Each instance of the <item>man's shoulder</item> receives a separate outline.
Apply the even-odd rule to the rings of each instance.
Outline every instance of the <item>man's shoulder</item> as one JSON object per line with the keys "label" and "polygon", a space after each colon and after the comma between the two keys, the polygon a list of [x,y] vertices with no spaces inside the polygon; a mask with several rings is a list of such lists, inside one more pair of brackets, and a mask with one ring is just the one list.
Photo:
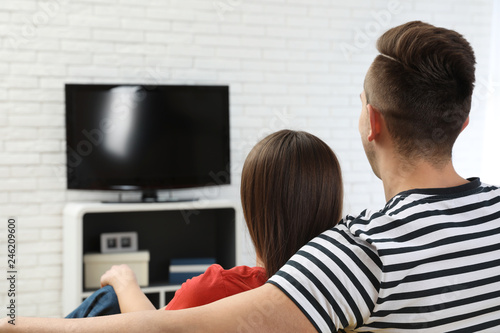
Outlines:
{"label": "man's shoulder", "polygon": [[[400,193],[387,202],[381,210],[372,210],[366,209],[356,215],[346,215],[337,226],[331,229],[337,234],[336,238],[343,242],[347,241],[351,245],[366,245],[372,248],[386,247],[394,242],[404,242],[412,237],[422,231],[423,228],[437,228],[441,223],[461,221],[465,213],[470,217],[478,217],[490,214],[493,211],[498,211],[498,204],[500,204],[500,187],[481,183],[479,178],[474,178],[467,184],[453,188],[423,189],[410,190]],[[447,219],[442,218],[447,215]]]}
{"label": "man's shoulder", "polygon": [[500,197],[500,187],[495,185],[491,185],[481,182],[479,178],[469,178],[469,183],[459,186],[447,188],[413,189],[401,192],[393,197],[382,206],[379,210],[367,209],[358,214],[349,214],[344,217],[341,222],[349,227],[355,225],[360,226],[364,225],[372,227],[371,222],[380,219],[399,219],[403,218],[409,214],[428,210],[431,208],[435,210],[445,209],[449,207],[451,202],[453,202],[453,206],[464,205],[470,202],[478,202]]}

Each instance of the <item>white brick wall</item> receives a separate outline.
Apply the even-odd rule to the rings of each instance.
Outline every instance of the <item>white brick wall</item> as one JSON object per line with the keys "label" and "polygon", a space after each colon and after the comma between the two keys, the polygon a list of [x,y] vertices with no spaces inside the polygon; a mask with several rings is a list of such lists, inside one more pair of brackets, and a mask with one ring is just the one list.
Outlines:
{"label": "white brick wall", "polygon": [[[378,35],[391,26],[415,19],[457,29],[471,41],[478,56],[478,77],[487,78],[492,0],[468,1],[451,1],[411,0],[407,1],[261,0],[248,1],[142,0],[17,0],[0,2],[0,29],[3,35],[0,53],[0,215],[0,271],[4,271],[6,262],[4,222],[7,216],[17,216],[19,220],[19,314],[27,316],[61,316],[62,208],[66,202],[79,200],[92,201],[117,198],[117,193],[65,191],[64,154],[64,83],[115,82],[146,83],[227,84],[231,85],[231,118],[233,185],[220,191],[179,191],[179,195],[188,195],[194,192],[210,198],[226,197],[237,198],[240,172],[244,157],[257,140],[272,131],[286,127],[311,131],[327,141],[339,155],[344,171],[347,212],[357,212],[366,207],[379,207],[384,201],[381,183],[372,175],[357,134],[357,125],[360,108],[359,95],[366,70],[375,55],[374,43]],[[470,126],[459,141],[455,155],[457,167],[465,176],[477,175],[480,169],[482,132],[484,117],[479,99],[472,114]],[[0,306],[6,302],[6,280],[0,277]],[[252,264],[248,253],[243,262]]]}

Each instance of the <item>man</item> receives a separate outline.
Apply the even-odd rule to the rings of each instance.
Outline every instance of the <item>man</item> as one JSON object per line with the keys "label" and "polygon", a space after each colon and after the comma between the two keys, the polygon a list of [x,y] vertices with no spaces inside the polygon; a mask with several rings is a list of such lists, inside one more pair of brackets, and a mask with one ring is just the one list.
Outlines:
{"label": "man", "polygon": [[458,33],[419,22],[411,22],[389,30],[379,40],[377,46],[380,53],[373,62],[365,79],[359,128],[365,151],[374,172],[383,181],[387,205],[378,212],[363,211],[358,217],[347,216],[339,225],[315,238],[292,258],[285,266],[262,287],[197,308],[175,311],[146,311],[114,316],[76,320],[17,318],[17,326],[8,325],[5,318],[0,325],[1,331],[63,332],[67,331],[84,332],[330,332],[338,331],[442,332],[499,331],[500,324],[500,188],[479,183],[479,179],[464,179],[455,172],[451,159],[452,147],[459,133],[467,126],[474,80],[474,54],[468,42]]}
{"label": "man", "polygon": [[467,126],[474,80],[474,55],[470,46],[458,33],[419,22],[412,22],[387,31],[377,42],[379,53],[367,73],[361,100],[363,105],[359,125],[363,146],[374,172],[383,182],[387,204],[380,212],[364,212],[358,217],[347,217],[340,226],[319,236],[295,256],[271,281],[291,297],[319,331],[333,331],[340,328],[363,331],[390,329],[399,331],[442,332],[463,329],[467,332],[488,329],[499,331],[500,319],[500,192],[498,188],[481,184],[479,179],[465,180],[454,171],[451,156],[453,144],[461,131]]}

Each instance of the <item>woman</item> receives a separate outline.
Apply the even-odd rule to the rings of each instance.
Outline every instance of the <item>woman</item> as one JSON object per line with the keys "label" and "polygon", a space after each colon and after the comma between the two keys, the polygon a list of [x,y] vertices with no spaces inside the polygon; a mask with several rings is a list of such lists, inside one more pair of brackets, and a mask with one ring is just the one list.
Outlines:
{"label": "woman", "polygon": [[[310,240],[322,232],[332,227],[340,220],[343,200],[343,191],[340,165],[333,151],[322,141],[314,135],[302,131],[281,130],[266,137],[253,148],[247,157],[243,167],[241,181],[241,198],[244,216],[257,256],[257,267],[239,266],[226,271],[218,265],[213,265],[203,274],[188,281],[182,285],[165,309],[174,310],[203,305],[234,294],[258,287],[281,268],[291,256]],[[101,277],[101,286],[113,286],[119,303],[119,309],[112,288],[106,287],[89,298],[68,317],[86,317],[155,309],[141,290],[132,271],[125,265],[113,267]]]}

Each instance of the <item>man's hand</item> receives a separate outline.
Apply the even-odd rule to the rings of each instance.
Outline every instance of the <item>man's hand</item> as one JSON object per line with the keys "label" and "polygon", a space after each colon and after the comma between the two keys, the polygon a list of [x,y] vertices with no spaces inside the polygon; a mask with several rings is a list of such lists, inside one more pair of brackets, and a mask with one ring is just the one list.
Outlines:
{"label": "man's hand", "polygon": [[8,317],[6,317],[1,319],[0,320],[0,331],[2,332],[6,332],[7,330],[8,320],[7,322]]}
{"label": "man's hand", "polygon": [[[7,317],[0,319],[0,332],[4,333],[15,332],[15,330],[16,326],[9,323],[9,320],[13,320],[11,318]],[[16,325],[18,321],[18,318],[16,318]]]}

